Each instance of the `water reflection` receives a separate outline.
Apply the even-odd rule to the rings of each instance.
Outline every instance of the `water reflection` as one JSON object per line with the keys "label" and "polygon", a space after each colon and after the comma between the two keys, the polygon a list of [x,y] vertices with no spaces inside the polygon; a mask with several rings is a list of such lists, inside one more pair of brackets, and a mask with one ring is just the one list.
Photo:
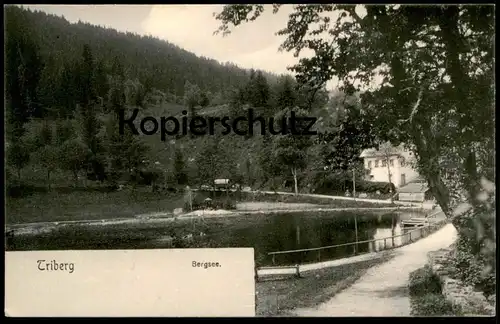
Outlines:
{"label": "water reflection", "polygon": [[[246,215],[235,217],[205,219],[197,222],[183,221],[161,224],[149,224],[129,226],[108,226],[98,227],[68,226],[54,232],[16,239],[15,246],[9,250],[51,250],[110,249],[196,248],[241,247],[253,247],[257,266],[276,264],[281,265],[329,260],[352,256],[355,252],[360,253],[379,251],[383,247],[384,241],[360,243],[356,246],[348,245],[313,252],[278,255],[273,259],[268,252],[304,249],[343,244],[357,241],[367,241],[402,234],[400,220],[414,217],[416,213],[350,212],[305,212],[301,213],[285,213],[270,215]],[[406,237],[397,237],[386,242],[387,246],[397,246],[405,243]],[[418,237],[414,233],[413,240]]]}
{"label": "water reflection", "polygon": [[[369,245],[369,252],[377,252],[387,248],[391,248],[401,246],[403,243],[403,237],[399,235],[403,234],[403,231],[399,222],[388,228],[377,228],[374,235],[373,239],[378,241],[371,242]],[[390,238],[392,239],[385,239]]]}
{"label": "water reflection", "polygon": [[[360,243],[356,246],[352,245],[345,245],[317,251],[300,252],[270,256],[268,252],[306,249],[343,244],[353,242],[357,240],[361,242],[403,234],[400,223],[401,219],[408,219],[415,216],[415,213],[371,213],[333,212],[319,213],[286,213],[269,216],[249,216],[240,218],[238,222],[249,226],[226,227],[223,233],[218,233],[207,238],[203,243],[203,247],[253,247],[257,265],[286,265],[329,260],[352,256],[356,253],[379,251],[383,246],[384,242],[370,242]],[[398,237],[385,242],[389,246],[400,246],[404,241],[405,237]]]}

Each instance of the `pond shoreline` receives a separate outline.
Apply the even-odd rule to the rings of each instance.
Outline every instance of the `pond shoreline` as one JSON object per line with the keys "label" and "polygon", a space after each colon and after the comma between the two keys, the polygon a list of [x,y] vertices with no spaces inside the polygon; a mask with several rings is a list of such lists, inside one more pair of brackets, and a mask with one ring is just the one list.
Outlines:
{"label": "pond shoreline", "polygon": [[102,226],[124,224],[136,225],[158,223],[196,219],[203,218],[209,219],[210,218],[233,217],[240,216],[285,213],[314,212],[330,212],[353,211],[379,211],[383,212],[392,211],[409,211],[407,210],[421,211],[422,208],[415,206],[374,207],[325,208],[319,205],[317,207],[299,208],[273,208],[254,210],[249,209],[231,210],[199,210],[187,213],[176,215],[172,213],[157,213],[142,215],[138,215],[134,217],[109,219],[89,220],[61,221],[40,222],[34,223],[6,224],[6,232],[10,232],[14,235],[33,235],[50,232],[61,226],[69,225]]}

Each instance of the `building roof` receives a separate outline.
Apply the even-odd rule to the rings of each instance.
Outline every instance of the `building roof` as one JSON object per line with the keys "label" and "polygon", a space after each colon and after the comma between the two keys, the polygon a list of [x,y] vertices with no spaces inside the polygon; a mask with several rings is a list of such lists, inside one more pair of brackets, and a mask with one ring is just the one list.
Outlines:
{"label": "building roof", "polygon": [[423,176],[419,175],[416,178],[411,181],[408,182],[411,183],[422,183],[426,184],[427,182],[425,178]]}
{"label": "building roof", "polygon": [[429,190],[429,189],[426,183],[413,182],[408,184],[407,185],[400,188],[398,190],[399,193],[424,193]]}
{"label": "building roof", "polygon": [[229,183],[229,179],[215,179],[214,182],[216,184],[227,184]]}
{"label": "building roof", "polygon": [[386,148],[382,150],[378,150],[374,148],[368,149],[363,150],[360,156],[361,158],[372,157],[381,157],[387,155],[385,154],[394,155],[401,155],[404,150],[402,145],[395,147],[389,144],[389,146],[386,146]]}

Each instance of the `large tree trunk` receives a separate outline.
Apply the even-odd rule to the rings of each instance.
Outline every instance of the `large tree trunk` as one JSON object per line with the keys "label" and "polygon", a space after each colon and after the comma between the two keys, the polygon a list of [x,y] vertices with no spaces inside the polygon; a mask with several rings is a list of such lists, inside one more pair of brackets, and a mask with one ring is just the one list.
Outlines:
{"label": "large tree trunk", "polygon": [[421,125],[420,127],[413,127],[412,131],[415,145],[419,155],[420,170],[427,180],[432,194],[443,211],[448,218],[452,218],[450,207],[450,192],[441,178],[440,167],[438,163],[437,158],[440,153],[437,148],[432,146],[433,141],[431,137],[428,129]]}
{"label": "large tree trunk", "polygon": [[[443,15],[438,19],[441,32],[441,36],[446,48],[445,54],[447,62],[446,71],[450,76],[451,81],[454,86],[453,93],[455,97],[454,103],[459,113],[465,114],[467,116],[473,104],[466,95],[469,91],[470,87],[469,76],[464,70],[460,60],[460,56],[464,48],[463,39],[460,34],[458,26],[459,14],[460,9],[456,6],[449,6],[443,9]],[[461,146],[465,144],[465,148],[462,152],[463,170],[463,175],[461,182],[468,195],[468,200],[474,208],[480,205],[476,198],[479,192],[479,177],[477,173],[477,167],[476,154],[473,147],[475,139],[473,133],[468,132],[460,136],[467,140],[458,142],[457,145]],[[467,118],[459,118],[457,126],[461,129],[466,127],[471,121]]]}
{"label": "large tree trunk", "polygon": [[297,176],[297,172],[296,168],[292,168],[291,170],[294,180],[294,189],[295,195],[298,195],[298,185]]}
{"label": "large tree trunk", "polygon": [[392,183],[392,176],[390,166],[390,159],[387,155],[385,159],[386,161],[387,168],[388,174],[388,182],[391,183]]}
{"label": "large tree trunk", "polygon": [[50,170],[47,170],[47,182],[49,192],[51,190],[50,175]]}
{"label": "large tree trunk", "polygon": [[[388,173],[388,178],[389,184],[392,184],[392,176],[390,168],[389,160],[389,156],[388,158],[387,156],[386,161]],[[390,188],[390,202],[393,203],[394,193],[392,190],[392,185]]]}
{"label": "large tree trunk", "polygon": [[388,182],[391,183],[392,183],[392,175],[390,169],[389,163],[389,159],[387,159],[386,164],[387,162],[388,178]]}
{"label": "large tree trunk", "polygon": [[[445,45],[446,72],[449,74],[453,88],[454,105],[458,113],[458,129],[462,131],[454,141],[455,147],[461,151],[459,155],[462,163],[458,181],[466,193],[469,205],[458,211],[452,221],[459,234],[459,244],[457,248],[464,252],[469,253],[477,259],[485,259],[482,267],[486,269],[490,268],[489,276],[494,277],[496,270],[496,233],[490,229],[495,226],[495,203],[494,194],[488,193],[486,189],[480,186],[481,176],[485,176],[487,172],[479,174],[478,170],[477,151],[476,144],[485,145],[487,135],[478,128],[482,121],[480,116],[477,120],[471,117],[471,111],[478,109],[475,105],[475,98],[470,96],[472,85],[470,78],[460,56],[467,51],[459,29],[460,8],[456,6],[448,6],[442,9],[443,13],[438,19],[442,39]],[[486,160],[487,165],[492,163]]]}
{"label": "large tree trunk", "polygon": [[78,172],[77,170],[73,170],[74,184],[76,189],[77,186],[78,188]]}
{"label": "large tree trunk", "polygon": [[[445,214],[450,218],[449,205],[449,193],[441,178],[441,174],[437,160],[440,152],[429,144],[434,142],[428,125],[428,121],[419,121],[416,115],[425,89],[423,87],[417,96],[416,92],[411,94],[398,96],[396,100],[398,105],[402,107],[404,111],[408,112],[410,127],[409,131],[411,140],[415,146],[419,157],[418,160],[420,167],[420,173],[427,178],[432,193]],[[410,75],[406,71],[400,58],[403,46],[409,34],[396,33],[392,42],[390,42],[391,49],[394,53],[391,60],[391,73],[394,80],[392,82],[397,89],[403,89],[409,86],[413,86]],[[402,37],[398,36],[405,35]]]}

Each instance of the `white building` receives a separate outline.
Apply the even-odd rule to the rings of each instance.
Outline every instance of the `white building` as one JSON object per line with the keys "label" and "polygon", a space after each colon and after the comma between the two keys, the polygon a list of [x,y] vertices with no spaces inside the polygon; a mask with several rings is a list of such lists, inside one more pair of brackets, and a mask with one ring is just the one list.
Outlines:
{"label": "white building", "polygon": [[379,150],[373,149],[369,149],[365,150],[361,153],[360,157],[364,159],[364,165],[367,170],[367,180],[377,182],[392,182],[395,186],[397,188],[401,187],[418,178],[419,174],[412,166],[415,161],[415,157],[411,151],[407,150],[401,145],[395,148],[388,143],[380,146]]}
{"label": "white building", "polygon": [[218,188],[228,188],[230,184],[230,180],[228,179],[215,179],[214,182],[215,187]]}

